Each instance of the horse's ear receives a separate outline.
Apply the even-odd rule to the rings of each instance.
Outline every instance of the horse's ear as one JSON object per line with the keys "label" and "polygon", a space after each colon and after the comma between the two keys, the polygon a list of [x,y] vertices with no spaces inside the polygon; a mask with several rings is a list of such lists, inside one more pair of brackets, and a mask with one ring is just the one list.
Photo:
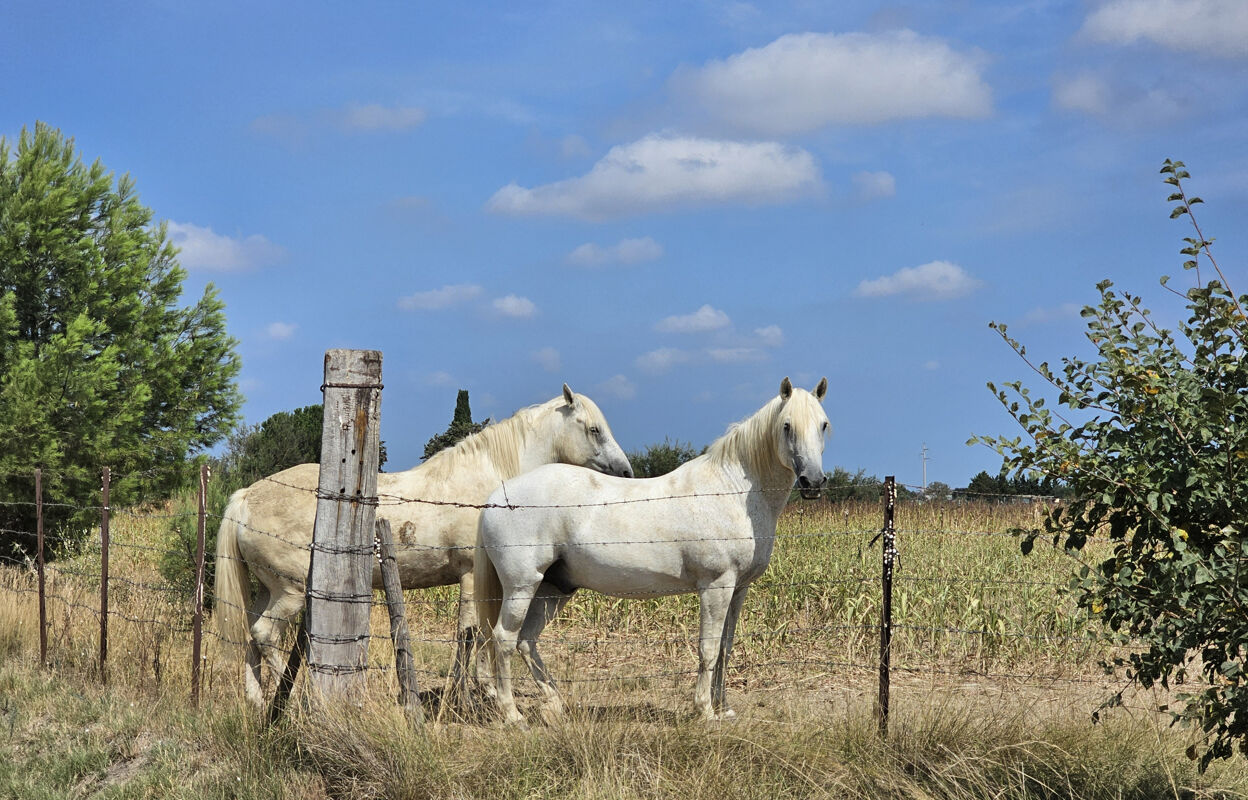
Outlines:
{"label": "horse's ear", "polygon": [[563,383],[563,395],[568,405],[576,405],[575,395],[566,383]]}
{"label": "horse's ear", "polygon": [[820,382],[815,388],[813,392],[818,401],[822,402],[826,396],[828,383],[826,377],[823,377]]}
{"label": "horse's ear", "polygon": [[782,381],[780,387],[780,397],[784,400],[788,400],[791,396],[793,391],[793,387],[790,379],[786,376]]}

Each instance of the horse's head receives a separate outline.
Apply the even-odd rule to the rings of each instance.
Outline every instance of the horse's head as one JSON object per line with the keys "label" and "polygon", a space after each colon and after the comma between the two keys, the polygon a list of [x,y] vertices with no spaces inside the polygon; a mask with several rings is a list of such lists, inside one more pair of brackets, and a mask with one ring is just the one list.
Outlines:
{"label": "horse's head", "polygon": [[557,462],[583,466],[608,474],[632,478],[633,474],[630,462],[622,449],[615,440],[602,412],[590,398],[573,392],[565,383],[563,387],[563,403],[556,402],[554,428],[550,434],[554,458]]}
{"label": "horse's head", "polygon": [[774,426],[774,438],[777,457],[781,463],[791,468],[796,477],[796,483],[803,497],[810,499],[817,497],[826,479],[822,465],[822,455],[830,424],[821,404],[827,392],[827,378],[823,378],[812,392],[794,388],[786,376],[780,386],[780,404]]}

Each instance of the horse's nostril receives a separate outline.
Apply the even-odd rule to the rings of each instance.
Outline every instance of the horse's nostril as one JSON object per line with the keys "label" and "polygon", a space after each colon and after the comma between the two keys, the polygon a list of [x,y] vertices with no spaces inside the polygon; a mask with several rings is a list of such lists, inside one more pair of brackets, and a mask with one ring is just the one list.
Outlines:
{"label": "horse's nostril", "polygon": [[799,486],[803,488],[810,488],[811,484],[810,480],[804,475],[799,477]]}

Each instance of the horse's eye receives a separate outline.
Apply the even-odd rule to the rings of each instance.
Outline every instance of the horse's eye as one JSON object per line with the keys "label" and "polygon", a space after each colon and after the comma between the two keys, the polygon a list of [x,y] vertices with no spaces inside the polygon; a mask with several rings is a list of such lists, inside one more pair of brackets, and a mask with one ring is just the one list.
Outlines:
{"label": "horse's eye", "polygon": [[596,437],[600,435],[600,429],[596,426],[590,426],[589,432],[592,436]]}
{"label": "horse's eye", "polygon": [[823,431],[827,431],[829,427],[829,422],[825,421],[822,426]]}
{"label": "horse's eye", "polygon": [[785,422],[783,426],[783,429],[786,434],[790,432],[791,428],[791,424],[789,422]]}

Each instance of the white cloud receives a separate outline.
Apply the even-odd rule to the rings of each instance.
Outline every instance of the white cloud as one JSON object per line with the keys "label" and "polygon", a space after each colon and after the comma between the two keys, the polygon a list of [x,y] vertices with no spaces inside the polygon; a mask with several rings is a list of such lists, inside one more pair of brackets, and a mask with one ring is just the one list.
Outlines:
{"label": "white cloud", "polygon": [[483,290],[480,286],[473,284],[445,285],[439,289],[419,292],[399,299],[398,304],[399,308],[405,310],[435,310],[447,308],[457,305],[475,298],[481,294]]}
{"label": "white cloud", "polygon": [[491,305],[496,311],[505,316],[515,318],[530,318],[536,315],[537,307],[531,300],[512,294],[494,300]]}
{"label": "white cloud", "polygon": [[224,272],[243,271],[277,262],[285,256],[285,250],[261,235],[255,234],[242,238],[235,238],[215,233],[211,228],[168,220],[167,227],[170,241],[180,249],[179,262],[186,269]]}
{"label": "white cloud", "polygon": [[765,327],[755,329],[754,333],[759,339],[764,346],[774,348],[783,345],[784,338],[782,329],[776,325],[770,325]]}
{"label": "white cloud", "polygon": [[707,304],[703,306],[696,311],[686,315],[676,315],[670,316],[656,323],[655,330],[667,333],[696,333],[716,330],[726,327],[730,324],[730,319],[726,313]]}
{"label": "white cloud", "polygon": [[277,340],[287,340],[292,337],[298,326],[295,324],[279,322],[272,322],[266,328],[266,333],[269,338]]}
{"label": "white cloud", "polygon": [[1080,33],[1091,40],[1114,44],[1129,44],[1144,39],[1171,50],[1207,54],[1230,58],[1248,58],[1248,4],[1241,0],[1114,0],[1099,7],[1086,18]]}
{"label": "white cloud", "polygon": [[950,262],[938,260],[917,267],[903,268],[891,275],[861,282],[853,293],[860,297],[882,297],[896,295],[906,295],[921,299],[951,299],[967,294],[982,285],[982,281],[976,279],[959,266]]}
{"label": "white cloud", "polygon": [[939,369],[940,365],[939,361],[933,359],[925,361],[923,365],[923,369],[927,371],[935,371]]}
{"label": "white cloud", "polygon": [[818,192],[822,181],[814,157],[803,149],[772,142],[739,142],[655,134],[612,149],[585,175],[527,189],[513,183],[498,190],[486,205],[491,212],[518,215],[563,215],[596,220],[628,214],[719,203],[770,204],[789,201]]}
{"label": "white cloud", "polygon": [[388,107],[377,104],[357,105],[353,104],[336,113],[339,125],[347,131],[364,132],[389,131],[400,131],[418,126],[426,120],[426,113],[422,108],[400,106]]}
{"label": "white cloud", "polygon": [[1052,102],[1060,108],[1089,114],[1128,128],[1148,123],[1173,121],[1185,117],[1192,107],[1193,101],[1189,90],[1182,87],[1173,88],[1163,85],[1140,86],[1128,80],[1110,81],[1100,76],[1086,72],[1074,76],[1058,78],[1055,82]]}
{"label": "white cloud", "polygon": [[687,363],[691,358],[690,354],[683,350],[664,347],[646,353],[638,357],[635,361],[637,368],[649,373],[656,374],[665,372],[678,364]]}
{"label": "white cloud", "polygon": [[854,198],[860,202],[867,202],[894,196],[896,192],[895,177],[887,171],[872,172],[868,171],[861,171],[854,174],[851,178],[854,188]]}
{"label": "white cloud", "polygon": [[553,347],[547,346],[533,353],[533,358],[546,372],[557,372],[562,368],[561,356],[558,350]]}
{"label": "white cloud", "polygon": [[622,240],[614,245],[604,247],[593,243],[586,243],[573,250],[567,257],[568,263],[579,266],[593,267],[616,263],[621,264],[632,264],[659,259],[664,253],[663,247],[651,237],[643,237]]}
{"label": "white cloud", "polygon": [[1037,307],[1027,312],[1021,319],[1022,324],[1040,324],[1067,319],[1077,319],[1080,315],[1082,308],[1078,303],[1065,303],[1058,306],[1050,307]]}
{"label": "white cloud", "polygon": [[425,381],[430,386],[442,387],[455,385],[455,379],[450,373],[443,371],[436,371],[426,376]]}
{"label": "white cloud", "polygon": [[707,353],[713,361],[721,363],[741,363],[762,361],[766,358],[764,352],[758,348],[752,347],[735,347],[733,348],[709,348]]}
{"label": "white cloud", "polygon": [[636,386],[623,374],[618,374],[599,384],[595,387],[595,394],[618,400],[629,400],[634,398],[636,394]]}
{"label": "white cloud", "polygon": [[1088,72],[1071,77],[1058,79],[1053,90],[1053,102],[1060,108],[1098,115],[1107,113],[1112,103],[1112,93],[1105,80]]}
{"label": "white cloud", "polygon": [[800,134],[834,124],[872,124],[902,119],[932,117],[983,118],[992,112],[991,92],[981,76],[982,58],[978,54],[957,52],[941,40],[904,30],[881,33],[804,33],[784,35],[762,48],[751,48],[726,59],[711,61],[701,68],[679,70],[670,83],[677,98],[734,129],[769,136]]}
{"label": "white cloud", "polygon": [[583,137],[575,134],[571,134],[562,138],[559,144],[560,155],[566,159],[574,159],[585,158],[591,155],[592,152],[588,143]]}

